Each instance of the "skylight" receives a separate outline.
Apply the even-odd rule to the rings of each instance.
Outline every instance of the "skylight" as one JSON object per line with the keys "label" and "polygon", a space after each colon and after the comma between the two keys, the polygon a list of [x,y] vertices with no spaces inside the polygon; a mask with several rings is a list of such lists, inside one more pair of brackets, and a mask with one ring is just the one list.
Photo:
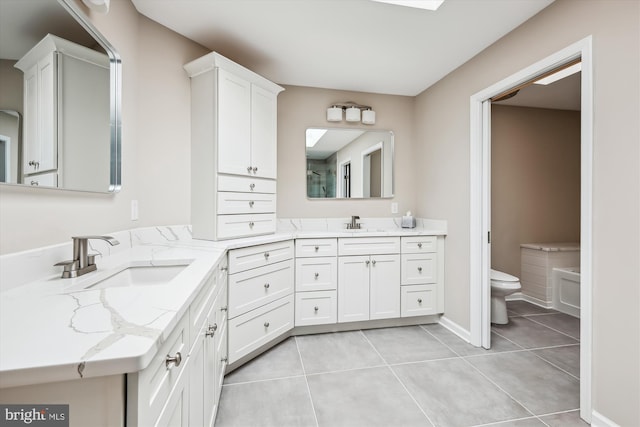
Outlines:
{"label": "skylight", "polygon": [[316,144],[322,137],[327,131],[327,129],[310,129],[312,128],[306,130],[306,147],[312,147],[316,145]]}
{"label": "skylight", "polygon": [[440,7],[444,0],[371,0],[373,1],[390,4],[416,8],[428,10],[435,11]]}
{"label": "skylight", "polygon": [[581,71],[581,61],[569,67],[563,69],[559,71],[544,78],[537,80],[533,84],[546,85],[550,84]]}

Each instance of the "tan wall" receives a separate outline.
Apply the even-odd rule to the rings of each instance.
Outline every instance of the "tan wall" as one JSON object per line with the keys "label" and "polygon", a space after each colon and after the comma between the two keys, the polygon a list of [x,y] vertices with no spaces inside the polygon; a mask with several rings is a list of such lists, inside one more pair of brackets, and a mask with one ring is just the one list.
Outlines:
{"label": "tan wall", "polygon": [[23,110],[23,98],[22,94],[23,90],[23,73],[18,69],[14,67],[16,61],[12,60],[0,59],[0,109],[11,110],[18,111],[22,116]]}
{"label": "tan wall", "polygon": [[640,157],[639,104],[640,82],[640,3],[636,1],[592,1],[556,0],[553,4],[418,96],[416,100],[416,159],[429,174],[416,185],[423,189],[417,201],[419,216],[447,218],[449,231],[446,241],[446,315],[465,328],[470,327],[469,312],[469,100],[471,95],[589,35],[593,36],[594,86],[593,155],[593,327],[593,408],[622,426],[640,425],[640,410],[636,402],[640,401],[640,319],[639,315],[640,289],[638,285],[640,250],[640,174],[638,164]]}
{"label": "tan wall", "polygon": [[491,262],[493,268],[520,277],[520,244],[538,242],[580,242],[580,112],[574,111],[502,106],[494,104],[492,108],[491,135],[491,217],[492,245]]}
{"label": "tan wall", "polygon": [[[115,47],[121,56],[123,65],[122,134],[123,187],[120,193],[110,195],[13,186],[0,186],[0,253],[8,253],[66,241],[73,235],[105,233],[134,227],[161,224],[182,224],[190,222],[189,191],[189,157],[190,123],[189,80],[182,68],[183,64],[208,52],[204,48],[139,15],[129,0],[112,0],[109,14],[105,15],[91,12],[78,0],[74,0],[96,26]],[[130,221],[130,204],[133,199],[139,200],[140,221]]]}
{"label": "tan wall", "polygon": [[[391,217],[391,202],[398,202],[400,214],[407,210],[413,210],[416,193],[413,183],[413,108],[414,98],[410,97],[322,89],[294,86],[285,86],[285,90],[278,96],[278,165],[277,204],[278,216],[283,218],[326,217],[348,217],[352,215],[358,215],[362,217]],[[305,132],[308,127],[345,127],[382,130],[390,130],[394,132],[395,153],[395,196],[391,199],[332,200],[306,199],[306,175]],[[326,109],[333,103],[351,101],[359,104],[372,106],[376,113],[376,125],[350,125],[343,121],[332,123],[326,121]]]}

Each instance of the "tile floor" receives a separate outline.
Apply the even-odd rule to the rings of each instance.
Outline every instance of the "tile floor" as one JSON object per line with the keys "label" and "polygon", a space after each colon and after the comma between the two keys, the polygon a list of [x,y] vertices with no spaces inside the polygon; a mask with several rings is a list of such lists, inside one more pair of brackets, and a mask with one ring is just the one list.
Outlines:
{"label": "tile floor", "polygon": [[579,319],[520,301],[508,302],[511,320],[509,325],[492,327],[492,350],[476,349],[440,325],[423,325],[292,337],[225,377],[216,423],[216,427],[287,426],[483,426],[520,427],[551,426],[586,426],[579,417]]}

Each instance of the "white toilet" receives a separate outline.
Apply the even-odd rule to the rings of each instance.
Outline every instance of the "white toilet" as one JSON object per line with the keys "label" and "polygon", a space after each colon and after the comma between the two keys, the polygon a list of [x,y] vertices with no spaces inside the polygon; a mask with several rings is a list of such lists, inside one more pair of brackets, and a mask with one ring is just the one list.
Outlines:
{"label": "white toilet", "polygon": [[521,290],[521,285],[518,277],[516,277],[503,272],[491,269],[491,273],[490,277],[491,281],[491,322],[497,324],[507,324],[509,320],[508,319],[505,297]]}

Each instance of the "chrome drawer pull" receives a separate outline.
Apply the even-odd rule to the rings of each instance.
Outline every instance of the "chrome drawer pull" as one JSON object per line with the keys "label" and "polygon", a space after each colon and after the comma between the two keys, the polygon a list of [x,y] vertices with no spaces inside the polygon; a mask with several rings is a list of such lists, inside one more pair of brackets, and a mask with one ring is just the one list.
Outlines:
{"label": "chrome drawer pull", "polygon": [[252,208],[254,205],[254,201],[249,201],[249,206]]}
{"label": "chrome drawer pull", "polygon": [[422,272],[422,267],[418,267],[418,271],[421,272]]}
{"label": "chrome drawer pull", "polygon": [[252,192],[255,188],[255,185],[256,184],[252,183],[250,185],[250,189]]}
{"label": "chrome drawer pull", "polygon": [[376,265],[376,261],[374,259],[372,262],[373,267],[374,266]]}
{"label": "chrome drawer pull", "polygon": [[265,289],[269,289],[270,288],[270,284],[269,283],[265,283],[264,286]]}
{"label": "chrome drawer pull", "polygon": [[318,279],[319,275],[319,274],[317,271],[315,274],[315,279]]}
{"label": "chrome drawer pull", "polygon": [[365,263],[368,267],[370,263],[370,262],[368,259],[366,262],[365,260]]}
{"label": "chrome drawer pull", "polygon": [[317,306],[315,306],[314,309],[315,312],[318,312],[319,311],[319,307]]}
{"label": "chrome drawer pull", "polygon": [[220,307],[222,308],[219,310],[224,311],[226,312],[228,310],[228,306],[223,306],[225,307]]}
{"label": "chrome drawer pull", "polygon": [[315,251],[318,252],[319,250],[319,246],[315,246]]}
{"label": "chrome drawer pull", "polygon": [[422,243],[418,243],[417,247],[418,245],[418,248],[422,248]]}
{"label": "chrome drawer pull", "polygon": [[218,327],[217,324],[215,324],[209,326],[207,331],[205,334],[205,336],[209,337],[213,337]]}
{"label": "chrome drawer pull", "polygon": [[252,228],[253,228],[255,224],[253,223],[255,222],[249,222],[249,226]]}
{"label": "chrome drawer pull", "polygon": [[417,301],[420,305],[422,303],[422,299],[420,298],[418,298]]}
{"label": "chrome drawer pull", "polygon": [[265,252],[264,255],[264,256],[267,261],[270,255],[269,252]]}
{"label": "chrome drawer pull", "polygon": [[253,173],[257,173],[258,168],[257,167],[253,167],[253,169],[252,167]]}
{"label": "chrome drawer pull", "polygon": [[268,328],[270,326],[269,322],[265,322],[264,325],[265,328]]}
{"label": "chrome drawer pull", "polygon": [[177,352],[175,356],[171,357],[170,355],[167,355],[165,361],[166,368],[170,369],[174,366],[177,367],[181,364],[182,360],[182,356],[180,352]]}
{"label": "chrome drawer pull", "polygon": [[253,167],[249,166],[247,168],[248,173],[251,173],[252,172],[252,168]]}
{"label": "chrome drawer pull", "polygon": [[221,362],[225,362],[225,364],[228,360],[228,359],[227,357],[223,357],[221,360]]}

